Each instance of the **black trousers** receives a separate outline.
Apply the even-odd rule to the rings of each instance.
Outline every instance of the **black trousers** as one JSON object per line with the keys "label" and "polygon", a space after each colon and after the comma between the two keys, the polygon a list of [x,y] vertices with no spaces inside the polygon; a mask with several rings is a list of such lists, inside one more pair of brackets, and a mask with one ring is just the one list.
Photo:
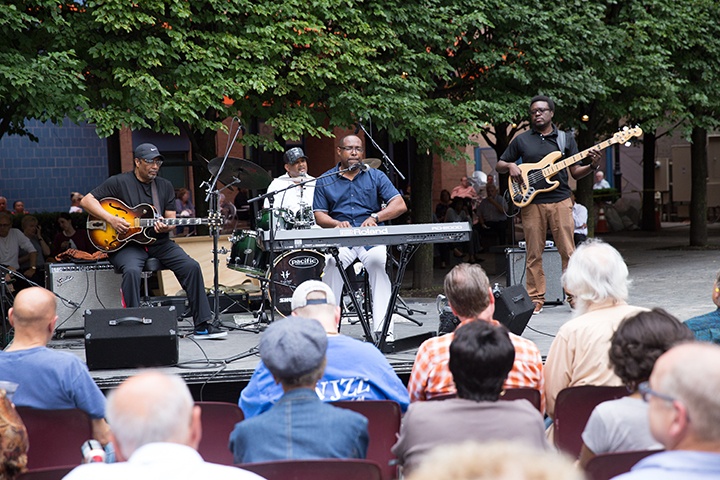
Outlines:
{"label": "black trousers", "polygon": [[169,239],[159,241],[147,246],[136,243],[131,241],[120,250],[109,255],[109,260],[123,275],[121,286],[125,308],[140,307],[141,275],[146,259],[150,257],[157,258],[164,268],[172,271],[185,291],[189,300],[190,310],[196,326],[206,321],[212,320],[212,314],[206,293],[201,269],[197,261],[188,256],[182,248]]}

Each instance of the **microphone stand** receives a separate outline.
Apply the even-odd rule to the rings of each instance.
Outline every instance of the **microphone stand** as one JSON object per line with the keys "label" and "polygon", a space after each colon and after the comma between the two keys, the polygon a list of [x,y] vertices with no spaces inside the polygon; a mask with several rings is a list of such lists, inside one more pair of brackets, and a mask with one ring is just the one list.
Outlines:
{"label": "microphone stand", "polygon": [[360,121],[358,121],[358,125],[369,139],[374,147],[382,154],[383,160],[393,167],[393,168],[402,180],[406,179],[405,177],[397,167],[390,159],[384,150],[375,142],[373,138],[368,132]]}

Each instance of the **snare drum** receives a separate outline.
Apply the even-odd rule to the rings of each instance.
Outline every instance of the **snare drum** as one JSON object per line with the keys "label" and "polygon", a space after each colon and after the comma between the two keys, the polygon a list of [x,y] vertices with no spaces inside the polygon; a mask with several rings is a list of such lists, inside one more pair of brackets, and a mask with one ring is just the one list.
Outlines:
{"label": "snare drum", "polygon": [[[275,271],[275,289],[277,301],[272,302],[277,312],[284,316],[291,315],[291,302],[294,289],[304,281],[313,279],[320,280],[325,264],[325,256],[320,252],[313,250],[302,249],[288,251],[276,258],[272,266]],[[271,280],[271,270],[267,270],[267,278]],[[272,292],[272,286],[269,291]]]}
{"label": "snare drum", "polygon": [[289,210],[282,208],[277,208],[273,209],[264,209],[258,214],[257,223],[258,227],[265,231],[269,230],[270,222],[270,212],[273,211],[273,220],[276,227],[275,230],[283,230],[292,228],[291,222],[293,219],[293,215]]}
{"label": "snare drum", "polygon": [[231,250],[231,254],[227,261],[227,267],[234,270],[259,276],[263,276],[266,271],[268,264],[267,253],[262,250],[258,243],[257,232],[246,230],[236,230],[230,238],[233,245]]}

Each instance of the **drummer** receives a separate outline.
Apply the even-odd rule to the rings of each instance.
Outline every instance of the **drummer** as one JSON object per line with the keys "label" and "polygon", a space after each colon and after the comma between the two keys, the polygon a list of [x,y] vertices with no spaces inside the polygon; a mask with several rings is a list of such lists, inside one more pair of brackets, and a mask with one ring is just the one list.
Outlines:
{"label": "drummer", "polygon": [[[312,210],[315,182],[310,182],[301,186],[285,190],[279,193],[274,198],[273,209],[286,209],[292,218],[286,219],[297,228],[308,228],[315,224]],[[292,184],[314,179],[315,178],[307,174],[308,166],[308,158],[301,147],[294,147],[285,152],[283,158],[286,173],[272,181],[268,187],[267,192],[279,191],[285,189]],[[267,197],[264,202],[264,208],[269,209],[271,205]]]}

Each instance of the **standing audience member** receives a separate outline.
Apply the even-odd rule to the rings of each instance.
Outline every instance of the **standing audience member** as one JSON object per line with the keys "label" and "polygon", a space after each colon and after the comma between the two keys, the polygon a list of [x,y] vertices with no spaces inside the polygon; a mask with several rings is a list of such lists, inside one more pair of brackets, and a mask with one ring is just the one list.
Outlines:
{"label": "standing audience member", "polygon": [[716,274],[711,295],[712,301],[717,307],[714,311],[694,317],[684,322],[693,332],[696,338],[701,341],[707,341],[720,344],[720,270]]}
{"label": "standing audience member", "polygon": [[262,414],[238,423],[230,436],[229,447],[233,454],[235,463],[244,463],[291,459],[366,458],[368,439],[368,420],[360,414],[324,403],[318,397],[315,391],[316,384],[322,376],[326,364],[327,334],[318,321],[301,317],[288,318],[272,323],[262,334],[259,346],[261,358],[277,382],[281,384],[284,394],[269,410]]}
{"label": "standing audience member", "polygon": [[608,182],[604,177],[604,172],[601,170],[597,170],[594,176],[595,182],[593,186],[593,189],[604,189],[611,188],[610,184]]}
{"label": "standing audience member", "polygon": [[655,449],[664,448],[651,435],[648,419],[648,408],[637,388],[639,384],[648,380],[657,358],[678,343],[693,340],[692,332],[677,319],[664,310],[657,308],[647,312],[640,312],[623,320],[613,335],[609,352],[610,362],[615,372],[631,394],[622,398],[601,403],[593,411],[582,434],[583,444],[580,455],[580,465],[585,466],[590,459],[598,454]]}
{"label": "standing audience member", "polygon": [[[21,221],[21,224],[24,235],[28,238],[37,252],[36,259],[36,268],[35,273],[28,279],[43,286],[45,282],[45,271],[46,257],[50,257],[50,247],[43,238],[41,228],[36,217],[29,215],[24,215]],[[19,257],[20,269],[22,271],[30,270],[31,264],[30,252],[26,251],[21,248],[23,254]]]}
{"label": "standing audience member", "polygon": [[[461,264],[453,268],[446,276],[444,282],[444,291],[452,311],[461,321],[460,326],[475,321],[482,321],[496,326],[501,324],[493,319],[495,302],[487,276],[479,265]],[[453,332],[439,337],[428,339],[419,347],[408,384],[411,402],[429,400],[433,398],[456,394],[456,388],[449,367],[449,353],[450,345],[454,337]],[[515,349],[515,357],[513,366],[504,385],[507,388],[529,387],[538,390],[543,396],[543,366],[539,348],[531,341],[511,333],[509,337]]]}
{"label": "standing audience member", "polygon": [[89,240],[86,229],[76,230],[72,223],[72,219],[69,213],[61,212],[56,220],[61,230],[56,235],[53,241],[52,249],[52,253],[56,256],[69,249],[74,249],[90,253],[97,251]]}
{"label": "standing audience member", "polygon": [[0,479],[7,480],[15,480],[19,475],[27,470],[27,463],[28,459],[27,454],[29,446],[27,431],[20,416],[19,416],[6,391],[0,388]]}
{"label": "standing audience member", "polygon": [[543,417],[528,400],[498,401],[508,374],[512,370],[515,357],[515,351],[506,328],[475,320],[458,327],[454,334],[449,353],[449,366],[457,391],[457,397],[441,401],[417,402],[412,404],[403,419],[398,440],[392,449],[405,473],[412,471],[431,449],[442,445],[458,443],[466,440],[491,441],[497,440],[518,441],[546,451],[550,448],[546,438]]}
{"label": "standing audience member", "polygon": [[640,461],[627,473],[614,478],[621,480],[707,480],[720,478],[720,389],[720,347],[712,344],[695,342],[676,346],[661,356],[656,362],[648,382],[640,384],[639,389],[644,399],[649,405],[649,422],[653,437],[665,447],[666,451],[649,456]]}
{"label": "standing audience member", "polygon": [[80,205],[81,200],[83,199],[83,195],[78,192],[71,192],[70,197],[71,201],[71,205],[68,213],[81,213],[84,211]]}
{"label": "standing audience member", "polygon": [[431,451],[415,471],[413,471],[405,480],[587,480],[582,470],[578,469],[567,456],[553,451],[542,450],[517,442],[486,442],[469,441],[462,443],[438,447]]}
{"label": "standing audience member", "polygon": [[24,203],[24,202],[20,200],[16,200],[13,204],[13,210],[12,214],[15,215],[24,215],[29,213],[29,212],[25,210]]}
{"label": "standing audience member", "polygon": [[[107,415],[113,427],[112,440],[119,463],[90,463],[77,467],[66,476],[66,480],[122,479],[143,480],[169,479],[180,480],[216,479],[221,480],[262,480],[258,475],[236,467],[206,463],[197,451],[203,433],[201,423],[201,407],[195,405],[189,390],[183,380],[178,376],[150,370],[125,380],[118,388],[109,395]],[[204,432],[209,436],[215,432]]]}
{"label": "standing audience member", "polygon": [[[328,337],[327,362],[323,376],[315,386],[315,392],[323,402],[332,402],[342,400],[393,400],[399,403],[403,412],[407,409],[409,402],[407,390],[383,354],[373,345],[339,333],[339,324],[341,317],[341,312],[333,293],[329,286],[323,282],[315,280],[308,280],[299,285],[294,291],[291,302],[292,312],[291,320],[297,317],[316,319],[323,327]],[[283,389],[274,379],[268,367],[261,360],[247,386],[242,390],[239,403],[246,419],[262,413],[272,407],[283,395]]]}
{"label": "standing audience member", "polygon": [[[526,281],[528,293],[535,305],[534,313],[541,313],[545,301],[546,280],[543,268],[543,259],[548,225],[561,257],[562,270],[567,269],[568,261],[574,250],[571,192],[568,182],[568,172],[576,180],[586,176],[599,167],[600,153],[596,148],[589,151],[591,163],[586,165],[575,164],[563,169],[553,176],[551,180],[559,182],[554,190],[539,192],[521,211],[522,224],[526,242]],[[578,148],[573,135],[558,130],[552,121],[556,106],[550,98],[540,95],[531,99],[529,112],[531,129],[516,137],[501,156],[495,169],[500,173],[508,173],[516,184],[521,184],[530,189],[537,185],[525,185],[530,179],[524,178],[518,163],[525,165],[542,162],[546,156],[560,151],[565,158],[578,153]]]}
{"label": "standing audience member", "polygon": [[585,206],[576,202],[575,195],[572,193],[571,198],[573,204],[572,213],[574,224],[574,236],[573,234],[574,242],[576,247],[587,239],[588,229],[587,223],[588,219],[588,212]]}
{"label": "standing audience member", "polygon": [[[19,254],[21,250],[28,252],[28,269],[19,272],[30,279],[37,271],[37,260],[38,254],[30,240],[19,230],[12,227],[12,217],[10,213],[6,212],[0,212],[0,264],[18,272],[20,266],[19,261]],[[6,280],[11,280],[7,277]]]}
{"label": "standing audience member", "polygon": [[53,336],[57,320],[55,296],[44,288],[32,287],[23,290],[16,296],[13,307],[9,310],[8,319],[15,330],[14,340],[0,356],[0,370],[3,380],[14,382],[19,385],[12,399],[16,405],[42,409],[64,409],[77,408],[86,412],[92,420],[93,437],[105,445],[109,440],[109,429],[105,419],[105,398],[91,377],[85,364],[74,354],[47,348],[47,344]]}
{"label": "standing audience member", "polygon": [[611,338],[621,321],[626,317],[648,309],[628,305],[629,274],[628,269],[620,253],[610,245],[598,239],[587,239],[574,253],[562,278],[564,287],[574,297],[576,317],[561,326],[550,347],[545,364],[545,391],[548,415],[553,419],[556,397],[563,388],[581,385],[620,386],[622,382],[612,369],[608,357]]}

